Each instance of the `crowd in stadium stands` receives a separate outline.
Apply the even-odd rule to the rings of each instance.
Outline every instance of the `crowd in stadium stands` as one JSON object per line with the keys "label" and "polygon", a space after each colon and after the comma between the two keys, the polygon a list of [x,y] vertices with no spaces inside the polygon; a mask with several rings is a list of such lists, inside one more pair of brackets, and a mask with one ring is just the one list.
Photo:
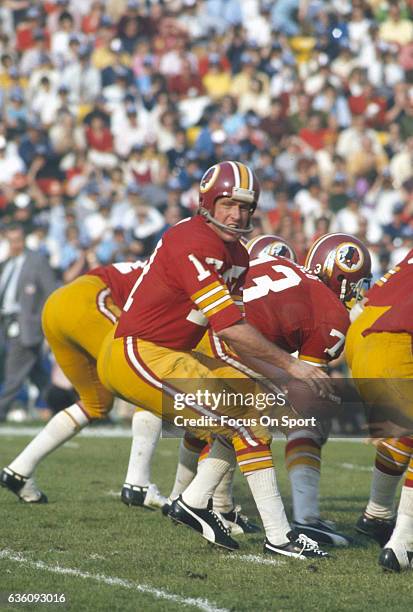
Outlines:
{"label": "crowd in stadium stands", "polygon": [[302,258],[314,238],[335,230],[355,234],[369,245],[373,258],[374,279],[413,247],[413,0],[142,0],[3,0],[0,6],[0,262],[8,256],[3,230],[12,220],[24,224],[29,248],[44,250],[64,283],[97,264],[146,258],[166,228],[196,211],[199,179],[207,167],[222,159],[240,159],[254,168],[262,183],[262,196],[255,219],[256,233],[277,233],[290,240]]}

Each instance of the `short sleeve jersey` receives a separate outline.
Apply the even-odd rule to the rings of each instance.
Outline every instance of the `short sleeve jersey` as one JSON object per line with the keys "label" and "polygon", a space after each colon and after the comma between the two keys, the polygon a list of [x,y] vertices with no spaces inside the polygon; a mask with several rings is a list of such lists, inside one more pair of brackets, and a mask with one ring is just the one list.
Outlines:
{"label": "short sleeve jersey", "polygon": [[196,346],[209,326],[217,332],[240,321],[243,317],[239,304],[241,300],[241,290],[249,263],[247,251],[239,242],[225,243],[202,217],[198,216],[179,223],[167,231],[159,242],[127,300],[120,318],[116,336],[135,336],[166,347],[190,351]]}

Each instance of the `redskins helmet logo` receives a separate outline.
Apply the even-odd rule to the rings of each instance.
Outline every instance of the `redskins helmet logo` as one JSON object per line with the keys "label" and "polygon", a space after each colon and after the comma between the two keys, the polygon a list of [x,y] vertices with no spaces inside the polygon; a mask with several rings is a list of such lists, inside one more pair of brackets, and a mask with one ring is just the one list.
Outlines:
{"label": "redskins helmet logo", "polygon": [[279,243],[273,243],[263,248],[262,252],[270,256],[280,256],[292,259],[292,255],[290,249],[285,244]]}
{"label": "redskins helmet logo", "polygon": [[336,253],[336,262],[339,268],[345,272],[349,272],[352,273],[358,271],[362,266],[364,262],[364,256],[360,248],[356,244],[352,243],[343,243],[337,248]]}
{"label": "redskins helmet logo", "polygon": [[201,193],[205,193],[209,191],[214,184],[219,175],[220,169],[219,165],[214,165],[207,170],[204,174],[201,180],[199,189]]}

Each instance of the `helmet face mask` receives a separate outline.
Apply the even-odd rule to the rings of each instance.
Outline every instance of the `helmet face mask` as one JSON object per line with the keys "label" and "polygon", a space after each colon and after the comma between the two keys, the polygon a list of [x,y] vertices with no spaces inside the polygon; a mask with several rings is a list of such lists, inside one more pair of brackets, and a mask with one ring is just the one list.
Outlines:
{"label": "helmet face mask", "polygon": [[283,238],[276,235],[262,235],[254,238],[247,242],[245,245],[251,259],[271,257],[279,256],[287,258],[297,263],[297,256],[292,246],[285,240]]}
{"label": "helmet face mask", "polygon": [[320,238],[312,245],[306,258],[305,267],[320,278],[339,298],[349,309],[356,301],[362,300],[364,289],[369,287],[371,275],[371,259],[367,248],[360,240],[353,236],[340,233],[335,234],[328,234]]}
{"label": "helmet face mask", "polygon": [[[201,180],[199,191],[199,213],[209,222],[213,224],[221,230],[227,233],[231,233],[242,236],[252,231],[250,220],[256,208],[260,193],[260,188],[258,180],[252,170],[240,162],[228,161],[224,161],[213,166],[206,171]],[[226,226],[214,219],[215,205],[216,201],[223,197],[229,198],[235,202],[245,203],[250,205],[248,223],[246,228],[234,228]]]}

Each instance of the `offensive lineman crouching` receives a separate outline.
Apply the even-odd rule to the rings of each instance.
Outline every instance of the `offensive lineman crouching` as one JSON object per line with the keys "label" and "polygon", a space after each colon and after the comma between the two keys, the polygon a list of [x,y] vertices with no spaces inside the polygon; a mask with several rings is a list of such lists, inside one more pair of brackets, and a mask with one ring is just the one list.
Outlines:
{"label": "offensive lineman crouching", "polygon": [[[131,293],[121,315],[115,337],[108,337],[99,356],[98,367],[100,378],[109,389],[134,403],[139,398],[140,405],[171,422],[175,415],[171,401],[161,401],[183,391],[179,379],[201,379],[211,392],[218,392],[223,385],[212,368],[205,366],[192,352],[209,326],[233,347],[246,363],[252,363],[259,371],[257,360],[263,359],[294,377],[312,379],[327,393],[331,390],[331,383],[323,372],[293,358],[286,352],[272,345],[256,330],[245,322],[237,305],[248,266],[248,255],[239,241],[240,236],[250,231],[250,218],[256,207],[260,190],[257,179],[250,169],[241,163],[227,161],[215,165],[206,172],[200,184],[200,214],[169,229],[159,243]],[[215,489],[230,467],[234,447],[240,468],[247,479],[266,531],[265,551],[296,557],[321,557],[326,555],[308,538],[291,532],[278,490],[270,447],[271,437],[266,427],[259,426],[214,428],[216,437],[208,457],[187,490],[172,505],[171,514],[174,519],[192,527],[214,543],[230,549],[238,548],[219,518],[208,506]],[[206,405],[186,406],[181,414],[185,418],[216,415]],[[231,418],[248,418],[252,414],[242,408],[233,408]],[[209,438],[210,428],[197,427],[194,431],[200,437]],[[240,378],[235,369],[233,378]]]}

